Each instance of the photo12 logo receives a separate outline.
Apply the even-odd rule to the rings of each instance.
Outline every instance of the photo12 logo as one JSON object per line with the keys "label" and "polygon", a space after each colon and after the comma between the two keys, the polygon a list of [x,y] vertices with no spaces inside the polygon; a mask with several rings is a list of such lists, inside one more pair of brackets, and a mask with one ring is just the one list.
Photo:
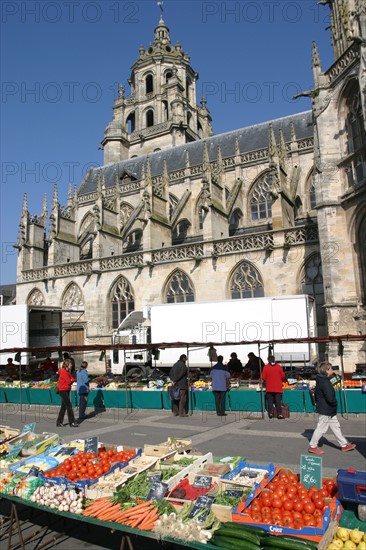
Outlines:
{"label": "photo12 logo", "polygon": [[136,24],[140,22],[139,14],[140,8],[140,2],[114,0],[113,2],[103,1],[86,1],[82,0],[78,1],[71,0],[59,1],[15,1],[3,1],[1,4],[1,19],[3,24],[14,22],[18,22],[26,24],[34,23],[53,24],[62,23],[78,24],[82,23],[91,24],[96,24],[104,21],[112,23]]}

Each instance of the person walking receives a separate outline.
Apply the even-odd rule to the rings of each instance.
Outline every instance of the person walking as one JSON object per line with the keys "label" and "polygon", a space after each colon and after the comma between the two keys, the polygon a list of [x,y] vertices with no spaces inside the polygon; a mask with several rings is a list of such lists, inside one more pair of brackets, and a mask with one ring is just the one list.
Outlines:
{"label": "person walking", "polygon": [[79,420],[83,420],[87,418],[86,416],[87,400],[88,402],[89,387],[90,379],[87,370],[88,364],[85,360],[81,364],[80,368],[77,373],[77,390],[79,398]]}
{"label": "person walking", "polygon": [[187,400],[188,390],[188,370],[186,365],[187,357],[185,354],[182,354],[177,362],[173,366],[170,371],[169,375],[174,384],[179,390],[179,399],[173,399],[173,412],[174,416],[186,417],[189,416],[186,412],[185,408]]}
{"label": "person walking", "polygon": [[270,355],[268,358],[268,362],[264,367],[262,373],[262,379],[265,383],[266,387],[266,392],[268,411],[268,415],[270,419],[274,417],[273,410],[273,406],[275,403],[276,415],[278,419],[283,419],[281,402],[283,393],[282,382],[285,378],[285,375],[281,365],[276,362],[274,356]]}
{"label": "person walking", "polygon": [[223,355],[218,355],[217,362],[212,368],[209,375],[212,381],[212,390],[214,395],[215,401],[216,412],[217,416],[228,416],[225,412],[225,403],[227,388],[227,382],[230,378],[230,374],[227,368],[223,363]]}
{"label": "person walking", "polygon": [[72,366],[70,359],[63,362],[61,367],[58,371],[58,375],[59,377],[57,386],[61,400],[61,405],[57,419],[57,426],[59,427],[63,426],[63,423],[65,412],[67,412],[69,423],[71,427],[78,427],[79,425],[75,421],[74,413],[72,407],[70,399],[70,393],[71,387],[75,380],[71,375],[70,371]]}
{"label": "person walking", "polygon": [[315,393],[316,411],[319,415],[318,422],[311,439],[308,452],[319,455],[324,454],[324,451],[318,447],[319,440],[330,428],[334,434],[342,452],[346,452],[355,449],[356,445],[347,441],[342,434],[340,425],[337,416],[337,402],[334,388],[330,380],[334,372],[331,363],[327,362],[322,362],[317,368]]}

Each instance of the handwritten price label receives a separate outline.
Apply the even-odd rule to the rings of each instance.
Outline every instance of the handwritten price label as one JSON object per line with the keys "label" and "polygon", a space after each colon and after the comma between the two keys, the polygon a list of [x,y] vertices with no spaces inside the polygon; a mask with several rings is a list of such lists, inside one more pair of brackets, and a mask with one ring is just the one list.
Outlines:
{"label": "handwritten price label", "polygon": [[303,485],[308,489],[309,487],[314,486],[320,489],[322,486],[322,458],[306,455],[301,455],[300,474],[300,480]]}

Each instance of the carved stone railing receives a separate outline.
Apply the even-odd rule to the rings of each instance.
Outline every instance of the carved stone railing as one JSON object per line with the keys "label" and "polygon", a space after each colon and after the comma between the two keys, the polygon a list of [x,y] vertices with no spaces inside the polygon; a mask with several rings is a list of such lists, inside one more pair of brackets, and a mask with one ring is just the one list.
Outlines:
{"label": "carved stone railing", "polygon": [[339,76],[340,76],[343,71],[348,68],[353,61],[359,57],[359,50],[357,46],[353,45],[334,63],[326,73],[329,78],[329,81],[332,82]]}
{"label": "carved stone railing", "polygon": [[140,136],[144,136],[145,137],[158,132],[163,131],[169,128],[170,122],[165,122],[139,130],[137,130],[131,134],[131,141],[140,137]]}
{"label": "carved stone railing", "polygon": [[125,104],[128,105],[133,105],[136,101],[136,97],[135,95],[131,95],[130,97],[125,99]]}
{"label": "carved stone railing", "polygon": [[269,250],[274,247],[273,238],[273,234],[266,233],[262,234],[249,235],[241,237],[234,237],[217,242],[213,244],[213,250],[212,254],[215,256],[252,250]]}
{"label": "carved stone railing", "polygon": [[116,269],[120,269],[134,267],[139,267],[143,265],[143,253],[137,254],[129,254],[102,259],[100,260],[99,265],[100,271],[108,271]]}
{"label": "carved stone railing", "polygon": [[44,267],[46,268],[27,270],[22,272],[22,282],[30,282],[40,280],[48,279],[49,275],[48,272],[48,268]]}
{"label": "carved stone railing", "polygon": [[285,231],[284,238],[284,243],[289,246],[298,244],[302,244],[312,242],[318,242],[319,238],[318,231],[318,226],[306,226]]}
{"label": "carved stone railing", "polygon": [[153,264],[157,263],[168,262],[178,260],[194,259],[198,259],[203,258],[204,252],[203,242],[202,244],[194,244],[190,245],[173,247],[162,249],[152,253],[151,258]]}
{"label": "carved stone railing", "polygon": [[92,272],[92,261],[85,261],[83,262],[76,262],[60,265],[54,267],[54,273],[55,277],[79,275]]}

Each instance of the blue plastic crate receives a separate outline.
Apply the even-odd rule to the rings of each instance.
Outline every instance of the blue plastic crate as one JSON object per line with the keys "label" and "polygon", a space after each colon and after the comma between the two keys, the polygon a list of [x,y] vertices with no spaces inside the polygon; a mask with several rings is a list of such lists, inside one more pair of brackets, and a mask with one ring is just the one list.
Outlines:
{"label": "blue plastic crate", "polygon": [[340,468],[337,473],[338,495],[339,500],[342,501],[351,502],[359,504],[366,504],[366,471],[357,471],[353,469],[345,470]]}

